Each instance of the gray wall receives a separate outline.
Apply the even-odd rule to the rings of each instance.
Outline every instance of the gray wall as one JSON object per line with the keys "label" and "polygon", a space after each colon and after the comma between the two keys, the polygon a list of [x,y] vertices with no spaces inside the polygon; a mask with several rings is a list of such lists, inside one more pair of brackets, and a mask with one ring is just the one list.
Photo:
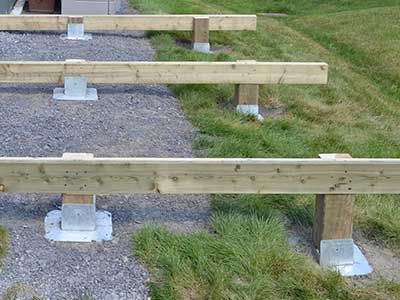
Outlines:
{"label": "gray wall", "polygon": [[14,4],[15,4],[16,0],[0,0],[0,14],[8,14],[11,10],[12,9]]}

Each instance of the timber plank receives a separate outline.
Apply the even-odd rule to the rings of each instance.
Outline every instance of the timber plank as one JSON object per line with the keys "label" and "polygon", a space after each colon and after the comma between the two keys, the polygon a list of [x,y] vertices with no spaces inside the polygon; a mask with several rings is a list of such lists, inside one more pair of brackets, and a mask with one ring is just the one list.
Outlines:
{"label": "timber plank", "polygon": [[233,62],[93,62],[85,61],[49,62],[25,61],[21,62],[15,61],[0,61],[0,83],[63,83],[64,76],[85,76],[89,83],[100,84],[218,84],[326,84],[328,77],[328,65],[324,63],[305,63],[255,62],[251,63]]}
{"label": "timber plank", "polygon": [[83,194],[141,194],[150,193],[173,194],[202,194],[225,193],[254,194],[400,194],[400,159],[359,159],[328,161],[316,159],[209,159],[161,158],[104,158],[82,159],[38,158],[0,158],[0,185],[4,186],[4,192],[33,192]]}
{"label": "timber plank", "polygon": [[[192,31],[193,27],[193,18],[198,17],[209,17],[210,21],[209,30],[213,31],[236,30],[256,30],[256,25],[257,19],[256,15],[100,15],[83,15],[82,19],[85,29],[90,31],[97,30],[108,30],[117,31],[121,30],[176,31]],[[11,31],[15,30],[32,31],[61,31],[66,29],[70,16],[64,15],[23,15],[19,16],[5,15],[0,15],[0,30],[4,30]]]}

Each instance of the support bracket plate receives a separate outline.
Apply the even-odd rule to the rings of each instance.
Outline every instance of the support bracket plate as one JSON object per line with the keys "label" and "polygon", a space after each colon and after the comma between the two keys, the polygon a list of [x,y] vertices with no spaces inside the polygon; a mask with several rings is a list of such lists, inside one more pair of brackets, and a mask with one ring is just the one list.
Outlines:
{"label": "support bracket plate", "polygon": [[258,119],[256,120],[263,121],[264,119],[264,117],[260,114],[259,113],[259,109],[258,105],[251,105],[239,104],[236,109],[238,113],[254,116]]}
{"label": "support bracket plate", "polygon": [[193,45],[193,50],[198,52],[205,53],[211,53],[210,48],[210,44],[208,43],[194,42]]}
{"label": "support bracket plate", "polygon": [[367,275],[373,271],[367,260],[358,247],[352,239],[338,239],[334,240],[321,240],[320,247],[320,259],[319,257],[320,265],[324,268],[331,268],[335,269],[343,276],[354,276]]}
{"label": "support bracket plate", "polygon": [[73,23],[71,24],[67,24],[67,33],[65,34],[63,34],[59,37],[63,40],[80,40],[85,41],[93,39],[91,34],[85,34],[84,29],[84,24],[77,24]]}
{"label": "support bracket plate", "polygon": [[94,101],[98,100],[97,90],[94,88],[87,88],[87,80],[85,77],[77,76],[66,76],[64,79],[64,88],[54,88],[53,99],[58,100],[84,101]]}
{"label": "support bracket plate", "polygon": [[45,238],[52,241],[73,242],[90,242],[94,241],[99,242],[112,240],[112,216],[110,212],[104,211],[96,211],[96,230],[92,231],[79,231],[61,230],[61,222],[62,214],[61,210],[54,210],[49,212],[45,218]]}

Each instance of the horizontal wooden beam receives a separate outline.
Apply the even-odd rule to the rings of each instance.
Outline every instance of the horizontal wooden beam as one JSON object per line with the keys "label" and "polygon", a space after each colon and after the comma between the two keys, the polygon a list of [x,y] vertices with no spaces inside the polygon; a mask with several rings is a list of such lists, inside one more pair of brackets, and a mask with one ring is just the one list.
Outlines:
{"label": "horizontal wooden beam", "polygon": [[211,194],[216,193],[259,194],[400,194],[400,159],[341,159],[333,160],[311,159],[204,159],[182,158],[88,158],[84,159],[64,158],[10,158],[2,157],[0,161],[0,191],[23,193],[27,192],[85,194],[146,194],[150,193],[171,194]]}
{"label": "horizontal wooden beam", "polygon": [[99,62],[77,61],[66,61],[68,62],[12,61],[0,61],[0,83],[63,83],[65,76],[85,76],[89,83],[102,84],[211,84],[241,84],[326,84],[328,75],[328,65],[324,63],[291,63],[269,62]]}
{"label": "horizontal wooden beam", "polygon": [[[193,17],[206,16],[210,18],[210,25],[209,30],[213,31],[236,30],[256,30],[256,25],[257,19],[256,15],[104,15],[98,16],[90,15],[88,16],[82,16],[85,29],[89,31],[98,30],[111,30],[115,31],[126,30],[136,30],[163,31],[167,30],[174,31],[193,31]],[[70,16],[62,15],[23,15],[19,16],[5,15],[0,15],[0,30],[12,31],[16,30],[25,31],[39,31],[43,30],[50,31],[60,31],[65,30]]]}

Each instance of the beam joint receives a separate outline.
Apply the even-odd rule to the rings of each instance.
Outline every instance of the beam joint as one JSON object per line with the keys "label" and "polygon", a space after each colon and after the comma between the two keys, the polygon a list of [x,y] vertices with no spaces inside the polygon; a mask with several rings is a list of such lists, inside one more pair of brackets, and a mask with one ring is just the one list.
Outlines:
{"label": "beam joint", "polygon": [[[96,212],[96,195],[81,195],[64,193],[62,196],[62,207],[61,211],[57,210],[49,212],[45,219],[46,238],[53,241],[74,242],[84,242],[112,240],[112,221],[111,213],[104,211]],[[62,158],[67,160],[88,159],[95,157],[90,153],[64,153]]]}
{"label": "beam joint", "polygon": [[[321,267],[326,268],[331,268],[337,270],[341,275],[346,276],[366,275],[373,271],[368,262],[352,239],[353,225],[353,211],[355,195],[351,194],[320,194],[316,195],[314,223],[313,230],[313,242]],[[319,157],[323,160],[339,161],[342,159],[351,159],[352,157],[348,154],[320,154]]]}

